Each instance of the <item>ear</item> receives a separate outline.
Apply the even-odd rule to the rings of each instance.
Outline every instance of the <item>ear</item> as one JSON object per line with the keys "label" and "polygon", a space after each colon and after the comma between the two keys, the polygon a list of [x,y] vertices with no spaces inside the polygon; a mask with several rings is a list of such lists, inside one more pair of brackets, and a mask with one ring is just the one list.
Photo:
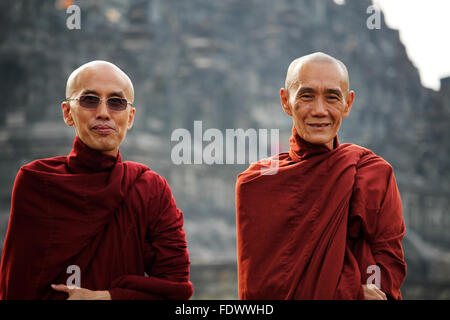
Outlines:
{"label": "ear", "polygon": [[129,114],[128,121],[127,130],[130,130],[132,127],[134,123],[134,118],[136,110],[133,106]]}
{"label": "ear", "polygon": [[74,124],[74,123],[71,112],[71,107],[69,102],[67,101],[63,101],[62,104],[62,109],[64,121],[68,126],[73,126]]}
{"label": "ear", "polygon": [[291,106],[289,100],[289,95],[288,90],[284,89],[286,88],[281,88],[280,91],[280,99],[282,107],[285,113],[289,115],[290,116],[292,116],[292,111]]}
{"label": "ear", "polygon": [[351,109],[354,99],[355,94],[353,90],[350,90],[347,96],[346,103],[346,105],[343,113],[342,118],[344,118],[348,116],[351,110]]}

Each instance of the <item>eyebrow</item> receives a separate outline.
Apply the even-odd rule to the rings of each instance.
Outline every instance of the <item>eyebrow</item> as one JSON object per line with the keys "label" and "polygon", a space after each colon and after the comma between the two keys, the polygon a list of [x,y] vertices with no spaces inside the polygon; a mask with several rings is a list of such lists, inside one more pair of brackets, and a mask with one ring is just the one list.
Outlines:
{"label": "eyebrow", "polygon": [[339,89],[327,89],[326,88],[325,93],[332,94],[334,94],[340,97],[342,97],[342,91]]}
{"label": "eyebrow", "polygon": [[[113,92],[108,95],[108,97],[116,96],[124,98],[125,96],[123,92],[124,91],[116,91],[118,92]],[[84,91],[83,89],[82,95],[92,94],[99,95],[99,94],[96,90],[86,89]]]}
{"label": "eyebrow", "polygon": [[297,98],[299,98],[302,94],[307,93],[314,93],[317,91],[312,88],[308,87],[303,87],[297,92],[296,97]]}
{"label": "eyebrow", "polygon": [[[296,97],[297,98],[299,98],[302,94],[307,93],[316,93],[316,91],[314,88],[308,87],[303,87],[297,92]],[[329,89],[325,89],[325,93],[328,94],[334,94],[340,97],[342,97],[342,91],[339,89],[327,88]]]}

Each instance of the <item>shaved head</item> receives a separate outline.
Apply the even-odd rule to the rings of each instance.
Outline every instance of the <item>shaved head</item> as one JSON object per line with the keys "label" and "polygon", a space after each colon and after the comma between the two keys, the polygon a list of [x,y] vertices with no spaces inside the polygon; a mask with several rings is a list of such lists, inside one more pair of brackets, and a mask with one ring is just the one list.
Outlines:
{"label": "shaved head", "polygon": [[289,65],[286,77],[285,84],[285,88],[289,91],[294,85],[294,87],[298,85],[299,72],[304,64],[309,63],[317,63],[334,64],[339,67],[342,73],[343,81],[343,87],[347,92],[349,87],[349,83],[348,72],[346,66],[339,60],[327,54],[320,52],[316,52],[296,59]]}
{"label": "shaved head", "polygon": [[66,88],[66,96],[67,98],[71,97],[79,91],[83,86],[85,78],[97,73],[104,73],[108,72],[114,74],[114,76],[123,82],[124,92],[125,96],[129,102],[134,102],[134,89],[131,81],[127,74],[124,73],[120,68],[113,64],[109,62],[101,60],[96,60],[84,64],[72,72],[67,81]]}
{"label": "shaved head", "polygon": [[342,119],[349,115],[354,99],[354,92],[349,89],[349,82],[347,69],[342,62],[324,53],[318,52],[295,59],[289,66],[285,82],[285,88],[280,89],[281,104],[285,113],[292,117],[296,132],[304,140],[314,144],[326,145],[331,151],[334,147],[334,140],[340,127]]}
{"label": "shaved head", "polygon": [[[134,89],[131,80],[122,70],[112,63],[105,61],[96,60],[87,63],[81,66],[71,73],[67,81],[66,90],[66,101],[62,102],[63,117],[66,124],[74,127],[77,135],[87,146],[93,149],[109,155],[116,156],[120,145],[126,136],[126,132],[132,128],[134,120],[135,110],[133,106],[134,98]],[[126,101],[126,108],[122,110],[118,110],[114,108],[114,100],[118,98]],[[92,99],[99,102],[91,107],[81,102],[82,97],[84,99]]]}

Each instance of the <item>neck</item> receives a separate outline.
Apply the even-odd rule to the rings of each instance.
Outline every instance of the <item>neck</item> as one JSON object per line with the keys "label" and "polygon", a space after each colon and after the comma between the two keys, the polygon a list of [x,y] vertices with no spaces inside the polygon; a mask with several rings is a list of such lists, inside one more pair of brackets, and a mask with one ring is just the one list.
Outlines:
{"label": "neck", "polygon": [[119,149],[120,148],[116,148],[112,150],[101,151],[102,154],[111,156],[116,157],[118,153]]}
{"label": "neck", "polygon": [[328,143],[324,144],[314,144],[303,139],[298,135],[294,125],[292,130],[292,134],[290,140],[290,149],[289,153],[291,157],[294,161],[299,161],[307,159],[314,156],[322,154],[327,153],[335,149],[340,145],[336,135],[333,140]]}
{"label": "neck", "polygon": [[74,145],[70,153],[67,157],[67,165],[69,170],[73,173],[84,173],[106,171],[112,170],[115,165],[122,163],[120,152],[119,150],[110,150],[103,152],[98,150],[92,149],[88,146],[76,135],[74,142]]}
{"label": "neck", "polygon": [[334,137],[333,140],[332,140],[329,142],[324,145],[329,148],[331,150],[335,149],[334,148]]}

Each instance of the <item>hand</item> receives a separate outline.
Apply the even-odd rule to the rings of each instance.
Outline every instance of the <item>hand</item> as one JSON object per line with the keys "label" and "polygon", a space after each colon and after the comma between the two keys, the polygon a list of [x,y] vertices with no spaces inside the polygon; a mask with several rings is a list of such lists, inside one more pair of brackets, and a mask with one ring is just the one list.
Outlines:
{"label": "hand", "polygon": [[387,300],[387,298],[384,292],[382,291],[373,284],[368,284],[366,285],[362,285],[364,294],[365,300]]}
{"label": "hand", "polygon": [[104,291],[94,291],[87,289],[74,286],[67,286],[63,284],[58,284],[56,285],[52,284],[51,286],[54,290],[68,293],[68,297],[67,300],[111,300],[110,292],[106,290]]}

